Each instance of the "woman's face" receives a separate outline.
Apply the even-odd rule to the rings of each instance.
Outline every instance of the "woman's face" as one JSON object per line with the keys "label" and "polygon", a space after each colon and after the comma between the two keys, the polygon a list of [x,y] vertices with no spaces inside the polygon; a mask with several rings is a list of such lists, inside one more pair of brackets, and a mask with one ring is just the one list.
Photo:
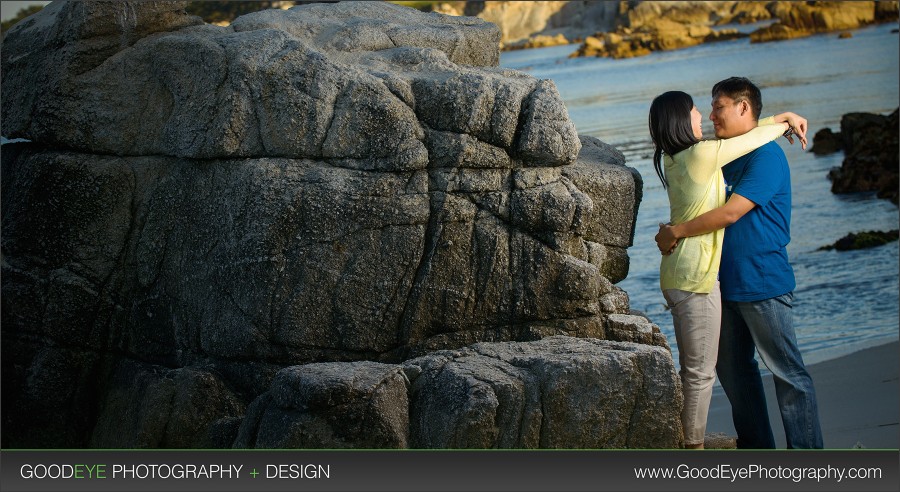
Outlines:
{"label": "woman's face", "polygon": [[694,136],[698,139],[702,139],[702,115],[699,111],[696,106],[693,106],[690,113],[691,119],[692,128]]}

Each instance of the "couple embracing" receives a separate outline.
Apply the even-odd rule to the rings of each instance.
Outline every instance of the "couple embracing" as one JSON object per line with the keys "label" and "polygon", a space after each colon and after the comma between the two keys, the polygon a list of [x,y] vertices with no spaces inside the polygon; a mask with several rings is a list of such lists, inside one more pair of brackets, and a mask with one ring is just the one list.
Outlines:
{"label": "couple embracing", "polygon": [[784,135],[792,143],[795,134],[806,149],[807,120],[791,112],[759,119],[762,103],[760,89],[746,78],[732,77],[713,86],[711,118],[718,140],[702,140],[702,116],[687,93],[672,91],[656,97],[650,107],[650,134],[655,146],[653,164],[669,195],[671,223],[661,225],[655,240],[663,256],[660,268],[660,285],[673,317],[684,397],[682,420],[686,448],[702,448],[711,396],[716,373],[731,404],[738,448],[775,448],[775,442],[767,411],[765,395],[755,351],[772,373],[788,448],[823,448],[823,443],[813,382],[802,360],[792,324],[792,304],[795,281],[785,248],[790,239],[791,187],[787,159],[775,140]]}

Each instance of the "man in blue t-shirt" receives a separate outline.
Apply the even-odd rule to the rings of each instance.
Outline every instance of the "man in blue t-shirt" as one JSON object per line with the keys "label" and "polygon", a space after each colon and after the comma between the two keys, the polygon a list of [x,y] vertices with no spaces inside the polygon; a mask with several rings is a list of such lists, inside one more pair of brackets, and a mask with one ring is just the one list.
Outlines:
{"label": "man in blue t-shirt", "polygon": [[[726,228],[719,274],[723,305],[717,372],[720,381],[732,406],[732,414],[740,448],[775,448],[775,442],[768,416],[763,385],[754,352],[758,353],[774,377],[777,398],[789,448],[823,448],[823,443],[813,382],[801,358],[792,323],[792,305],[795,282],[786,249],[790,239],[791,197],[790,173],[785,155],[776,142],[771,142],[723,167],[728,199],[725,205],[685,223],[674,226],[662,225],[656,239],[661,252],[669,253],[679,239]],[[716,137],[729,138],[741,135],[756,127],[762,106],[760,90],[746,78],[733,77],[717,83],[712,90],[713,103],[710,118],[714,124]],[[795,130],[805,150],[806,144],[804,123],[801,128],[791,128],[784,134],[793,143],[791,133]]]}

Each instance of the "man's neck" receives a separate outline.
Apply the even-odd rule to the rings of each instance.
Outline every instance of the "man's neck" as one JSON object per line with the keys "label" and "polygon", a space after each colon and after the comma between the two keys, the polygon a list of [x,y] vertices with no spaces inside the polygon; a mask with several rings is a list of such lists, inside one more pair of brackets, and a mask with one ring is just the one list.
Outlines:
{"label": "man's neck", "polygon": [[754,129],[758,126],[758,120],[754,119],[747,119],[742,122],[743,124],[738,133],[737,132],[734,136],[742,135]]}

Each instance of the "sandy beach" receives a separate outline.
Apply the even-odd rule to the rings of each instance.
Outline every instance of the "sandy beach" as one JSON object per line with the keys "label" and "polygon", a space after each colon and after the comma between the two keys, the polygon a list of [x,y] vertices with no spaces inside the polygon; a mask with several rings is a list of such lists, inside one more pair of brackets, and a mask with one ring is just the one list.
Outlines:
{"label": "sandy beach", "polygon": [[[871,449],[897,449],[900,445],[900,403],[900,344],[896,341],[809,366],[817,392],[821,423],[823,431],[825,447],[829,449],[845,449],[860,447]],[[706,433],[725,433],[731,436],[736,435],[732,424],[730,405],[721,387],[717,386],[714,391]],[[785,448],[785,440],[777,407],[772,376],[764,376],[769,413],[778,448]]]}

